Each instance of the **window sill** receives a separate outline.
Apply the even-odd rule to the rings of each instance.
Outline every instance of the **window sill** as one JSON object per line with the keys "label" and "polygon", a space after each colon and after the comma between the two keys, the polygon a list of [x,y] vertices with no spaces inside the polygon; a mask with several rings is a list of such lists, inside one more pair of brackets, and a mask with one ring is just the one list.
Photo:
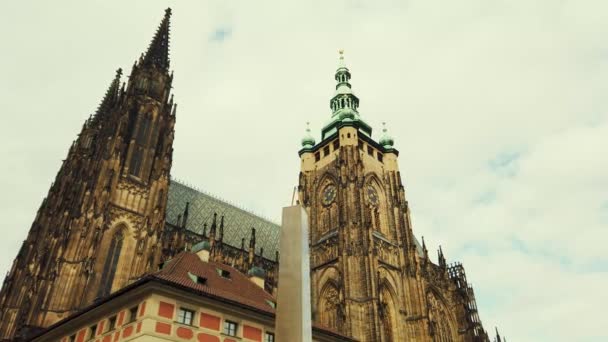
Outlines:
{"label": "window sill", "polygon": [[190,324],[182,323],[177,321],[173,321],[174,323],[179,325],[181,326],[193,328],[197,328],[194,324]]}
{"label": "window sill", "polygon": [[238,340],[242,340],[242,337],[230,335],[222,332],[221,334],[220,332],[220,335],[226,338],[230,338]]}

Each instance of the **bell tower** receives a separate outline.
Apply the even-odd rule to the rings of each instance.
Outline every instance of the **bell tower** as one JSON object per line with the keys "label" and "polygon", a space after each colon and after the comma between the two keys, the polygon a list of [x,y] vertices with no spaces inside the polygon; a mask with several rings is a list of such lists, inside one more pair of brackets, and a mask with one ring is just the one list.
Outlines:
{"label": "bell tower", "polygon": [[340,51],[339,65],[335,74],[336,90],[330,102],[331,120],[321,131],[321,141],[316,143],[308,128],[300,149],[301,167],[299,182],[299,200],[308,212],[310,220],[310,236],[312,304],[314,321],[363,341],[402,341],[413,335],[424,336],[425,326],[417,323],[406,328],[404,312],[421,312],[423,303],[409,294],[422,293],[418,281],[407,280],[406,273],[416,274],[418,267],[418,248],[411,229],[409,213],[397,161],[399,153],[384,127],[381,139],[375,140],[372,136],[372,129],[359,115],[359,98],[354,95],[350,82],[351,74],[344,62],[343,51]]}
{"label": "bell tower", "polygon": [[134,281],[147,272],[155,270],[162,258],[160,241],[165,224],[165,214],[172,158],[176,106],[170,93],[173,76],[169,71],[169,31],[171,10],[167,9],[164,17],[147,51],[135,62],[127,85],[121,82],[122,70],[119,69],[96,112],[84,124],[81,132],[71,146],[51,188],[42,203],[26,238],[0,290],[0,339],[23,339],[36,330],[50,325],[78,310]]}

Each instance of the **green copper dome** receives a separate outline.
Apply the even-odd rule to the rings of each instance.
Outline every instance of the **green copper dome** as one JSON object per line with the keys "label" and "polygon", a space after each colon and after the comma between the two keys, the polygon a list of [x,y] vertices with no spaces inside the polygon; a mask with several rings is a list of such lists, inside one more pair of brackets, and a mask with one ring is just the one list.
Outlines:
{"label": "green copper dome", "polygon": [[196,253],[202,250],[205,250],[210,251],[211,247],[211,246],[208,240],[204,240],[192,246],[191,251],[194,253]]}
{"label": "green copper dome", "polygon": [[353,109],[346,107],[348,108],[344,108],[337,111],[337,114],[340,119],[344,121],[346,119],[351,119],[351,122],[356,116],[357,118],[357,114]]}
{"label": "green copper dome", "polygon": [[311,132],[308,121],[307,124],[306,133],[305,135],[302,139],[301,143],[303,148],[312,148],[315,144],[316,142],[314,138],[311,134],[310,132]]}
{"label": "green copper dome", "polygon": [[266,274],[265,270],[263,268],[255,266],[254,266],[248,271],[248,275],[251,276],[253,276],[261,278],[265,278]]}
{"label": "green copper dome", "polygon": [[393,147],[394,143],[394,139],[387,133],[386,124],[387,123],[383,122],[383,129],[382,131],[383,133],[379,141],[380,145],[388,149]]}

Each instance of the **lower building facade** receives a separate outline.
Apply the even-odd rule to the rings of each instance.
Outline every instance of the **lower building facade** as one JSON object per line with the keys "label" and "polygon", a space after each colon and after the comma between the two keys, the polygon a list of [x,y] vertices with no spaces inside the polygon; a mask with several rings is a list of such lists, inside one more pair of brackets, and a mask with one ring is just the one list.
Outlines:
{"label": "lower building facade", "polygon": [[[254,276],[247,276],[226,265],[205,261],[195,254],[186,252],[169,261],[165,269],[145,277],[98,302],[47,328],[31,340],[38,342],[64,342],[171,341],[226,342],[248,341],[263,342],[275,342],[274,332],[275,310],[274,298],[264,291]],[[355,341],[329,329],[315,326],[313,330],[313,340],[318,342]]]}

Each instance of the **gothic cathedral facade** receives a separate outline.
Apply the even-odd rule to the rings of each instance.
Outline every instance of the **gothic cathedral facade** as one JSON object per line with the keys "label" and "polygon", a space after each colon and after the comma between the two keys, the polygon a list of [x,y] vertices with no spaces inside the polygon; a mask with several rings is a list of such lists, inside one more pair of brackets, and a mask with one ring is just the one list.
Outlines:
{"label": "gothic cathedral facade", "polygon": [[[210,251],[210,261],[229,263],[242,271],[266,277],[265,288],[270,292],[276,290],[277,246],[271,246],[276,255],[273,261],[264,257],[263,248],[257,255],[255,229],[251,230],[249,250],[244,247],[246,236],[242,236],[240,248],[224,242],[224,220],[222,215],[217,236],[217,216],[214,212],[209,236],[204,225],[202,233],[188,229],[189,201],[175,224],[168,222],[167,214],[176,109],[171,92],[173,76],[169,69],[169,35],[171,11],[168,9],[147,51],[134,64],[127,83],[121,83],[122,70],[118,70],[95,114],[88,119],[74,142],[37,214],[0,291],[0,340],[19,340],[59,321],[137,280],[180,251],[195,246]],[[336,75],[336,92],[330,103],[332,117],[321,133],[322,140],[317,144],[308,131],[300,151],[299,201],[307,210],[310,222],[311,282],[313,321],[361,341],[484,342],[490,341],[479,320],[472,288],[468,284],[461,264],[448,265],[440,249],[437,265],[431,262],[424,241],[420,244],[414,236],[398,164],[398,152],[385,129],[379,141],[372,139],[372,129],[358,113],[359,100],[352,92],[350,81],[351,75],[341,56]],[[273,239],[265,239],[276,243],[277,228]]]}
{"label": "gothic cathedral facade", "polygon": [[0,296],[0,338],[25,336],[37,327],[46,327],[135,280],[145,273],[156,269],[161,259],[161,248],[157,247],[165,224],[165,211],[171,164],[175,117],[175,107],[170,93],[173,76],[169,72],[168,46],[170,9],[166,14],[147,51],[134,65],[127,85],[120,83],[121,70],[118,71],[95,114],[86,121],[76,141],[72,145],[47,195],[39,209],[28,234],[4,282]]}
{"label": "gothic cathedral facade", "polygon": [[460,264],[447,265],[443,253],[439,250],[439,265],[431,264],[424,241],[420,246],[413,233],[408,206],[398,166],[398,152],[394,147],[394,141],[385,131],[378,141],[372,139],[372,129],[361,117],[358,111],[359,100],[353,93],[350,82],[351,74],[345,65],[341,51],[340,64],[335,75],[336,91],[330,102],[332,113],[331,121],[322,129],[320,141],[317,145],[308,128],[300,149],[301,169],[299,180],[299,200],[309,213],[310,234],[312,305],[314,319],[320,323],[362,341],[488,341],[477,316],[473,294],[464,277],[464,270]]}

